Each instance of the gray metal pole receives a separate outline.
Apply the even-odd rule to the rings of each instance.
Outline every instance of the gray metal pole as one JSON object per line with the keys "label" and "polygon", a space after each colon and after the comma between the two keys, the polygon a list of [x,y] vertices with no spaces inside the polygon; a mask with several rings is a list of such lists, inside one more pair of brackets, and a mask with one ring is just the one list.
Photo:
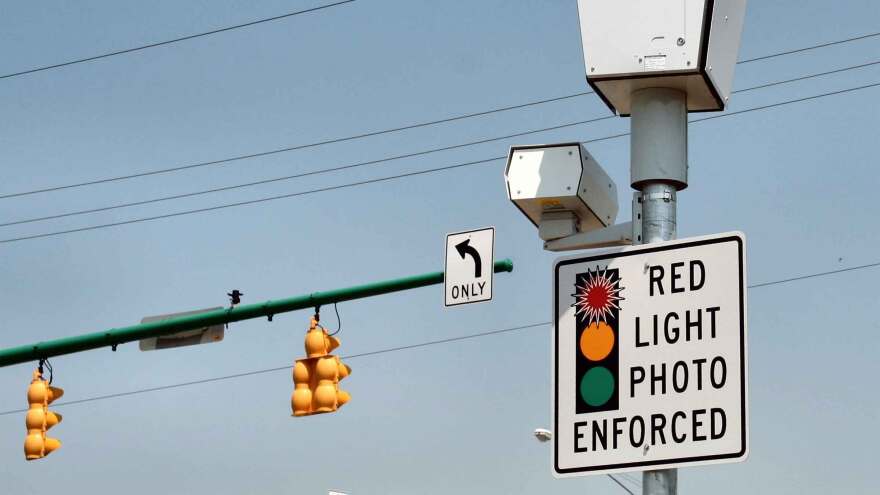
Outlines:
{"label": "gray metal pole", "polygon": [[[687,98],[685,92],[667,88],[649,88],[633,92],[631,110],[631,186],[641,192],[641,220],[633,217],[633,222],[642,221],[642,244],[671,240],[676,237],[676,193],[687,186]],[[677,495],[677,469],[663,469],[643,472],[643,495]]]}
{"label": "gray metal pole", "polygon": [[647,471],[643,472],[643,495],[670,495],[677,494],[677,469],[663,469],[661,470]]}

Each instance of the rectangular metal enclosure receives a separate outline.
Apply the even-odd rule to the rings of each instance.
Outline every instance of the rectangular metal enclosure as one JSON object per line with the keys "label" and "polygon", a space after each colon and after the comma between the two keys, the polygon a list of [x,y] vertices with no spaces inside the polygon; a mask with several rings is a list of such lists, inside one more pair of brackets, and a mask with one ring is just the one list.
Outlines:
{"label": "rectangular metal enclosure", "polygon": [[678,89],[687,93],[688,111],[716,111],[724,109],[730,95],[747,0],[577,0],[587,81],[609,107],[619,115],[630,115],[632,93],[640,89],[658,87]]}
{"label": "rectangular metal enclosure", "polygon": [[505,175],[509,199],[537,226],[552,220],[552,214],[558,212],[571,212],[576,216],[577,232],[586,232],[610,225],[616,218],[618,210],[616,185],[583,145],[576,142],[544,145],[516,146],[510,148]]}

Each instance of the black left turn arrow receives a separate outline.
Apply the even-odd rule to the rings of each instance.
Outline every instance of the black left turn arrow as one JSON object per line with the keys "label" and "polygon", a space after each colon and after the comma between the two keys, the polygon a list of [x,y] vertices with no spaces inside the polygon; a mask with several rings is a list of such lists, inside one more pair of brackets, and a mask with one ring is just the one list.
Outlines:
{"label": "black left turn arrow", "polygon": [[468,244],[471,239],[467,239],[455,246],[455,248],[464,260],[467,253],[473,258],[475,266],[475,278],[481,278],[482,266],[481,258],[477,250]]}

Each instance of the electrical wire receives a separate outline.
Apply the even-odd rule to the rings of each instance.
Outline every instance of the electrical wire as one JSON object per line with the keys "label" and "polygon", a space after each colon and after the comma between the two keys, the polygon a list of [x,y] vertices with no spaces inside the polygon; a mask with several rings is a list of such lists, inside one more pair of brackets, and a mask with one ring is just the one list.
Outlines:
{"label": "electrical wire", "polygon": [[253,21],[186,36],[125,49],[73,60],[56,64],[38,67],[17,72],[0,75],[1,80],[73,65],[92,61],[166,45],[247,27],[288,18],[299,15],[313,12],[353,2],[354,0],[344,0],[337,2],[267,18],[260,19]]}
{"label": "electrical wire", "polygon": [[41,377],[41,379],[44,372],[44,367],[49,371],[49,377],[48,382],[51,386],[53,379],[53,368],[48,358],[41,358],[38,363],[38,371]]}
{"label": "electrical wire", "polygon": [[[865,85],[816,95],[770,104],[737,111],[728,111],[722,114],[689,120],[687,124],[692,124],[715,119],[728,117],[751,112],[764,110],[781,106],[791,104],[814,100],[820,98],[837,95],[880,86],[879,82]],[[586,144],[608,140],[629,136],[630,132],[621,133],[583,141],[580,143]]]}
{"label": "electrical wire", "polygon": [[[16,237],[0,239],[0,244],[36,239],[139,223],[248,205],[354,187],[461,168],[506,159],[506,155],[489,158],[411,172],[302,191],[207,207],[121,221]],[[788,105],[880,86],[880,82],[865,85],[761,106],[692,120],[688,124],[733,116]],[[585,144],[624,137],[631,134],[627,132],[581,141]]]}
{"label": "electrical wire", "polygon": [[336,315],[337,321],[337,329],[331,333],[329,333],[329,336],[333,336],[337,334],[341,331],[342,327],[342,324],[338,309],[338,303],[334,301],[334,310]]}
{"label": "electrical wire", "polygon": [[[177,388],[214,382],[291,369],[291,365],[258,370],[210,378],[166,385],[125,392],[104,395],[69,401],[59,402],[54,406],[64,406],[133,395]],[[414,344],[383,349],[340,357],[347,360],[376,355],[460,341],[518,331],[536,327],[550,325],[549,321],[479,333],[443,339]],[[9,411],[0,412],[0,416],[23,412],[28,409],[20,409]]]}
{"label": "electrical wire", "polygon": [[[0,227],[4,227],[51,220],[150,204],[261,185],[373,165],[445,151],[478,145],[506,139],[593,123],[617,118],[613,114],[569,123],[468,142],[377,159],[279,177],[192,192],[117,204],[38,217],[16,220],[0,223]],[[844,72],[880,64],[879,60],[819,73],[811,74],[737,90],[732,93],[740,93]],[[276,153],[277,149],[266,153]]]}
{"label": "electrical wire", "polygon": [[345,170],[410,158],[482,144],[549,131],[556,130],[615,118],[615,115],[602,117],[531,130],[490,138],[426,150],[334,167],[304,172],[296,174],[210,189],[113,205],[46,216],[0,223],[0,227],[3,227],[49,220],[149,204],[178,199],[255,186]]}
{"label": "electrical wire", "polygon": [[564,96],[534,101],[516,105],[496,108],[490,110],[460,115],[432,121],[413,124],[399,127],[336,138],[310,143],[280,148],[208,161],[189,164],[126,175],[93,180],[84,182],[0,195],[0,199],[11,198],[100,184],[180,171],[207,166],[218,165],[227,163],[316,147],[406,130],[466,119],[501,112],[554,102],[591,94],[593,92],[583,92]]}
{"label": "electrical wire", "polygon": [[280,195],[233,203],[224,204],[216,206],[183,211],[110,223],[52,232],[5,239],[0,240],[0,244],[61,235],[138,223],[181,216],[218,210],[233,207],[255,204],[276,200],[313,194],[387,181],[416,176],[496,161],[506,158],[502,156],[488,159],[471,161],[443,167],[354,182]]}
{"label": "electrical wire", "polygon": [[619,476],[623,479],[629,482],[638,487],[641,487],[642,483],[642,481],[636,478],[637,477],[628,473],[620,473]]}
{"label": "electrical wire", "polygon": [[608,474],[607,476],[624,490],[630,494],[631,495],[635,495],[633,491],[632,491],[612,475]]}
{"label": "electrical wire", "polygon": [[[880,85],[879,82],[845,89],[789,100],[781,104],[786,105],[814,100],[820,98],[848,93],[855,91],[872,88]],[[716,119],[723,116],[726,117],[772,108],[780,106],[779,102],[751,108],[743,110],[726,112],[722,114],[706,117],[690,120],[689,123],[701,122]]]}
{"label": "electrical wire", "polygon": [[[548,127],[447,146],[340,166],[310,171],[279,177],[186,193],[112,205],[25,219],[16,220],[0,223],[0,227],[4,227],[51,220],[156,203],[272,183],[366,166],[456,149],[517,137],[593,123],[616,118],[614,115],[610,115]],[[806,80],[880,64],[879,60],[866,63],[769,83],[733,91],[733,93],[738,93]],[[274,153],[278,151],[271,151],[267,153]]]}
{"label": "electrical wire", "polygon": [[811,74],[781,81],[773,82],[733,91],[732,93],[737,94],[755,90],[763,89],[789,83],[796,82],[829,75],[841,73],[851,70],[863,68],[880,64],[880,61],[873,61],[860,64],[818,73]]}
{"label": "electrical wire", "polygon": [[[56,406],[65,406],[146,393],[220,381],[286,370],[291,370],[291,365],[281,366],[215,377],[129,391],[85,398],[57,403]],[[352,359],[443,344],[520,331],[540,327],[552,325],[551,320],[524,325],[489,331],[407,345],[388,348],[343,356],[342,359]],[[871,263],[834,270],[809,274],[783,279],[748,285],[746,289],[752,289],[790,283],[809,279],[865,269],[880,267],[880,261]],[[0,416],[24,412],[28,409],[17,409],[0,412]]]}
{"label": "electrical wire", "polygon": [[880,267],[880,262],[839,269],[830,271],[816,273],[780,280],[756,284],[750,285],[749,288],[758,288],[797,281],[830,275],[876,267]]}
{"label": "electrical wire", "polygon": [[[333,138],[321,141],[285,147],[272,150],[189,164],[137,173],[91,180],[82,182],[5,194],[0,194],[0,199],[4,199],[57,191],[162,174],[208,166],[219,165],[242,160],[343,142],[445,123],[553,102],[594,94],[592,90],[552,98],[496,108],[439,119],[342,137]],[[833,45],[847,43],[880,35],[880,32],[869,34],[767,55],[738,62],[740,64],[808,51]]]}
{"label": "electrical wire", "polygon": [[808,51],[832,46],[866,39],[880,36],[880,32],[876,32],[867,34],[810,46],[776,53],[742,60],[738,61],[737,64],[745,64],[774,58]]}

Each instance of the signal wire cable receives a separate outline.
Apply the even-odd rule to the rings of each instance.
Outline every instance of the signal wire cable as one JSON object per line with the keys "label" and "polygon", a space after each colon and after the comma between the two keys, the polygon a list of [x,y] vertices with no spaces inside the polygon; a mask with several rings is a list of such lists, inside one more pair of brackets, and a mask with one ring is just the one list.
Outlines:
{"label": "signal wire cable", "polygon": [[334,310],[336,315],[337,321],[337,329],[331,333],[327,334],[330,336],[333,336],[341,332],[342,326],[342,324],[338,309],[338,303],[334,301]]}
{"label": "signal wire cable", "polygon": [[26,75],[73,65],[130,53],[189,40],[202,37],[239,29],[314,12],[353,2],[356,0],[343,0],[334,3],[328,4],[267,18],[260,19],[253,21],[172,39],[106,53],[98,55],[82,58],[56,64],[38,67],[11,73],[0,75],[0,80]]}
{"label": "signal wire cable", "polygon": [[[400,179],[477,165],[507,159],[505,155],[471,161],[457,164],[348,183],[250,200],[164,214],[109,223],[93,225],[71,229],[0,239],[0,244],[64,235],[79,232],[95,230],[150,221],[206,212],[240,206],[256,204],[271,201],[325,192],[364,185]],[[831,96],[843,94],[880,86],[879,82],[866,85],[785,101],[737,111],[727,112],[714,116],[690,120],[688,124],[738,115]],[[587,140],[580,143],[586,144],[624,137],[631,134],[627,132]]]}
{"label": "signal wire cable", "polygon": [[[87,181],[12,193],[0,194],[0,199],[4,199],[57,191],[168,173],[208,166],[219,165],[235,161],[264,156],[291,151],[338,143],[450,122],[548,103],[594,94],[592,90],[542,100],[538,100],[521,104],[502,107],[435,120],[406,125],[398,127],[374,131],[343,137],[333,138],[321,141],[221,159],[190,164],[173,167]],[[737,62],[741,64],[798,53],[873,37],[880,36],[879,32],[864,35],[762,56]]]}
{"label": "signal wire cable", "polygon": [[[54,405],[59,406],[72,405],[108,399],[128,396],[214,382],[292,369],[291,365],[282,366],[208,378],[134,390],[61,402]],[[340,356],[343,359],[352,359],[437,345],[515,332],[552,325],[553,321],[545,321],[530,324],[483,332],[419,343],[382,349],[344,356]],[[748,285],[746,289],[752,289],[784,284],[848,272],[880,267],[880,261],[834,270],[809,274],[783,279]],[[26,408],[0,412],[0,416],[27,412]]]}
{"label": "signal wire cable", "polygon": [[[304,172],[296,174],[180,194],[68,212],[39,217],[11,221],[0,223],[0,227],[5,227],[69,217],[149,204],[232,190],[334,172],[370,165],[375,165],[392,161],[420,156],[502,140],[603,121],[617,118],[611,115],[511,134],[399,155],[334,167]],[[769,83],[733,91],[733,93],[740,93],[829,75],[880,64],[879,60],[871,62]]]}

